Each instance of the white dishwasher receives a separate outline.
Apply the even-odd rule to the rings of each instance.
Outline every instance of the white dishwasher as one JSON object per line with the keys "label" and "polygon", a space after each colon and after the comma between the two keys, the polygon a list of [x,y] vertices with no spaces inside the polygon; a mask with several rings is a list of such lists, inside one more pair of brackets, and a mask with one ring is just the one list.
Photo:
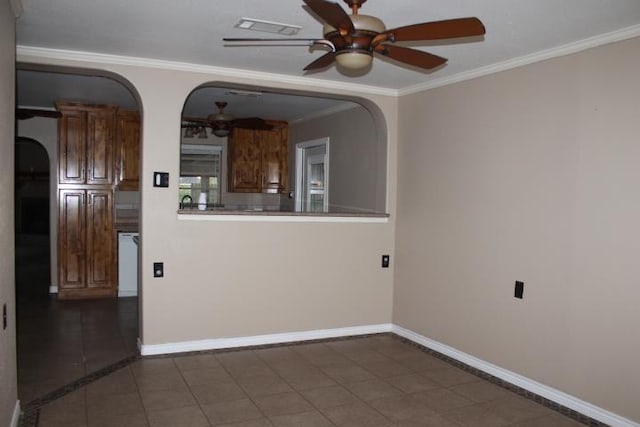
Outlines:
{"label": "white dishwasher", "polygon": [[122,297],[137,296],[138,292],[138,246],[134,238],[137,240],[139,233],[129,232],[120,232],[118,235],[118,297]]}

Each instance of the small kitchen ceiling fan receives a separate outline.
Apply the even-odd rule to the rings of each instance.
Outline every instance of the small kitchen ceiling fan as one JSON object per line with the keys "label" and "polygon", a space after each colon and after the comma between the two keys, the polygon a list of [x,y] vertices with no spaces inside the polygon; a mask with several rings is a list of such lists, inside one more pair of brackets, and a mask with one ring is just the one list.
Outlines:
{"label": "small kitchen ceiling fan", "polygon": [[387,30],[381,20],[375,17],[359,14],[359,9],[366,0],[343,0],[353,12],[349,16],[338,3],[322,0],[303,0],[308,7],[325,22],[322,39],[262,38],[224,38],[224,42],[233,42],[237,44],[266,43],[289,45],[296,42],[304,42],[306,46],[327,48],[331,50],[305,67],[305,71],[322,69],[336,62],[341,67],[347,70],[364,70],[372,63],[373,53],[378,54],[408,65],[426,69],[433,69],[446,63],[448,59],[419,50],[395,45],[396,42],[414,42],[480,36],[485,35],[485,27],[478,18],[472,17],[420,23]]}
{"label": "small kitchen ceiling fan", "polygon": [[36,117],[57,118],[61,117],[61,113],[59,111],[42,109],[28,108],[16,108],[15,115],[16,120],[25,120],[30,119]]}
{"label": "small kitchen ceiling fan", "polygon": [[220,101],[215,103],[218,109],[218,113],[210,114],[207,118],[187,117],[183,117],[181,128],[193,128],[198,129],[211,128],[214,135],[221,137],[228,136],[233,127],[241,128],[263,130],[272,130],[273,126],[269,124],[264,120],[256,117],[246,118],[235,118],[230,114],[224,112],[227,102]]}

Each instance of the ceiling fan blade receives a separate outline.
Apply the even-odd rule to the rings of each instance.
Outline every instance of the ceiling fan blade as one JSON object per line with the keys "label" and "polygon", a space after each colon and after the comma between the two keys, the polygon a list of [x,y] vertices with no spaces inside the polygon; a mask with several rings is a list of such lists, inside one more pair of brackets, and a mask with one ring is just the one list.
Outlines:
{"label": "ceiling fan blade", "polygon": [[336,52],[329,52],[307,65],[303,70],[306,71],[320,69],[324,68],[332,64],[335,60]]}
{"label": "ceiling fan blade", "polygon": [[204,118],[192,117],[183,117],[182,119],[183,123],[185,123],[196,126],[200,126],[208,124],[208,120]]}
{"label": "ceiling fan blade", "polygon": [[244,118],[236,119],[232,121],[233,126],[239,128],[251,129],[266,130],[272,130],[273,126],[267,123],[263,119],[255,117],[250,118]]}
{"label": "ceiling fan blade", "polygon": [[233,43],[228,46],[312,46],[316,44],[322,43],[322,39],[312,38],[223,38],[224,43]]}
{"label": "ceiling fan blade", "polygon": [[430,69],[435,68],[447,62],[447,59],[442,57],[418,50],[392,45],[382,44],[375,47],[375,52],[400,62],[410,65],[426,69]]}
{"label": "ceiling fan blade", "polygon": [[327,23],[340,31],[346,31],[348,35],[356,31],[350,17],[338,3],[321,0],[304,0],[304,2],[307,6]]}
{"label": "ceiling fan blade", "polygon": [[59,111],[51,110],[38,109],[26,108],[17,108],[15,114],[15,118],[18,120],[24,120],[36,117],[58,118],[61,117],[61,113]]}
{"label": "ceiling fan blade", "polygon": [[463,18],[431,22],[416,24],[388,30],[376,36],[372,42],[373,46],[386,41],[394,42],[405,41],[424,41],[485,35],[486,31],[484,26],[478,18],[472,17],[468,18]]}

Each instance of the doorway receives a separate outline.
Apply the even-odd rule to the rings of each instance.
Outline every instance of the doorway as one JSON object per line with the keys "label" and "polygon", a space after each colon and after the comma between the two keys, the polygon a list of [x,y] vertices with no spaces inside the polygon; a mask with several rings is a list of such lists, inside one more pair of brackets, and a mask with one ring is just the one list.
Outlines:
{"label": "doorway", "polygon": [[[129,126],[140,113],[138,98],[133,89],[110,76],[98,76],[96,71],[59,69],[41,70],[22,69],[19,65],[16,75],[16,108],[22,112],[16,119],[16,133],[23,140],[39,141],[46,154],[37,163],[46,165],[47,169],[33,167],[30,163],[40,158],[34,154],[35,149],[23,150],[20,141],[16,142],[15,230],[16,234],[16,286],[17,304],[16,315],[18,397],[25,407],[65,393],[69,386],[85,380],[91,375],[138,356],[137,343],[139,335],[138,297],[67,300],[58,299],[60,282],[58,225],[60,221],[59,197],[61,160],[59,144],[59,120],[62,114],[56,106],[57,101],[71,99],[78,105],[117,105],[121,113],[109,132],[117,142],[115,128],[129,131],[134,126]],[[115,242],[117,230],[115,218],[117,212],[125,211],[128,227],[137,227],[141,195],[130,174],[119,174],[117,185],[101,188],[110,198],[113,209],[110,228],[104,230]],[[33,229],[41,233],[43,222],[48,224],[48,241],[38,245],[41,258],[30,257],[23,263],[21,253],[30,254],[34,251],[22,250],[23,234],[33,234]],[[114,165],[105,167],[105,171],[114,171],[116,160],[123,160],[130,153],[114,150],[111,156]],[[49,180],[36,190],[33,181],[47,175]],[[32,201],[33,194],[46,194],[47,200]],[[83,125],[78,141],[88,140]],[[139,157],[126,164],[138,166],[132,169],[139,170]],[[129,171],[118,164],[118,172]],[[39,214],[49,215],[41,221]]]}
{"label": "doorway", "polygon": [[328,212],[329,206],[329,138],[325,138],[303,142],[296,144],[296,188],[295,199],[296,211],[303,212]]}
{"label": "doorway", "polygon": [[15,151],[15,255],[15,270],[16,296],[18,300],[47,299],[51,282],[50,265],[51,254],[50,249],[50,165],[49,156],[44,146],[33,138],[17,137]]}

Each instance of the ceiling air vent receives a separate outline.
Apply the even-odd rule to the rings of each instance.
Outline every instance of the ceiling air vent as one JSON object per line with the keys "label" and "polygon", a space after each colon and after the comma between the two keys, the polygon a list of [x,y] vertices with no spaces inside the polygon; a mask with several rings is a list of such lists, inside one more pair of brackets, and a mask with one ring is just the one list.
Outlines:
{"label": "ceiling air vent", "polygon": [[250,18],[246,18],[242,17],[235,26],[237,28],[255,31],[273,33],[292,36],[296,34],[303,28],[300,26],[292,25]]}

